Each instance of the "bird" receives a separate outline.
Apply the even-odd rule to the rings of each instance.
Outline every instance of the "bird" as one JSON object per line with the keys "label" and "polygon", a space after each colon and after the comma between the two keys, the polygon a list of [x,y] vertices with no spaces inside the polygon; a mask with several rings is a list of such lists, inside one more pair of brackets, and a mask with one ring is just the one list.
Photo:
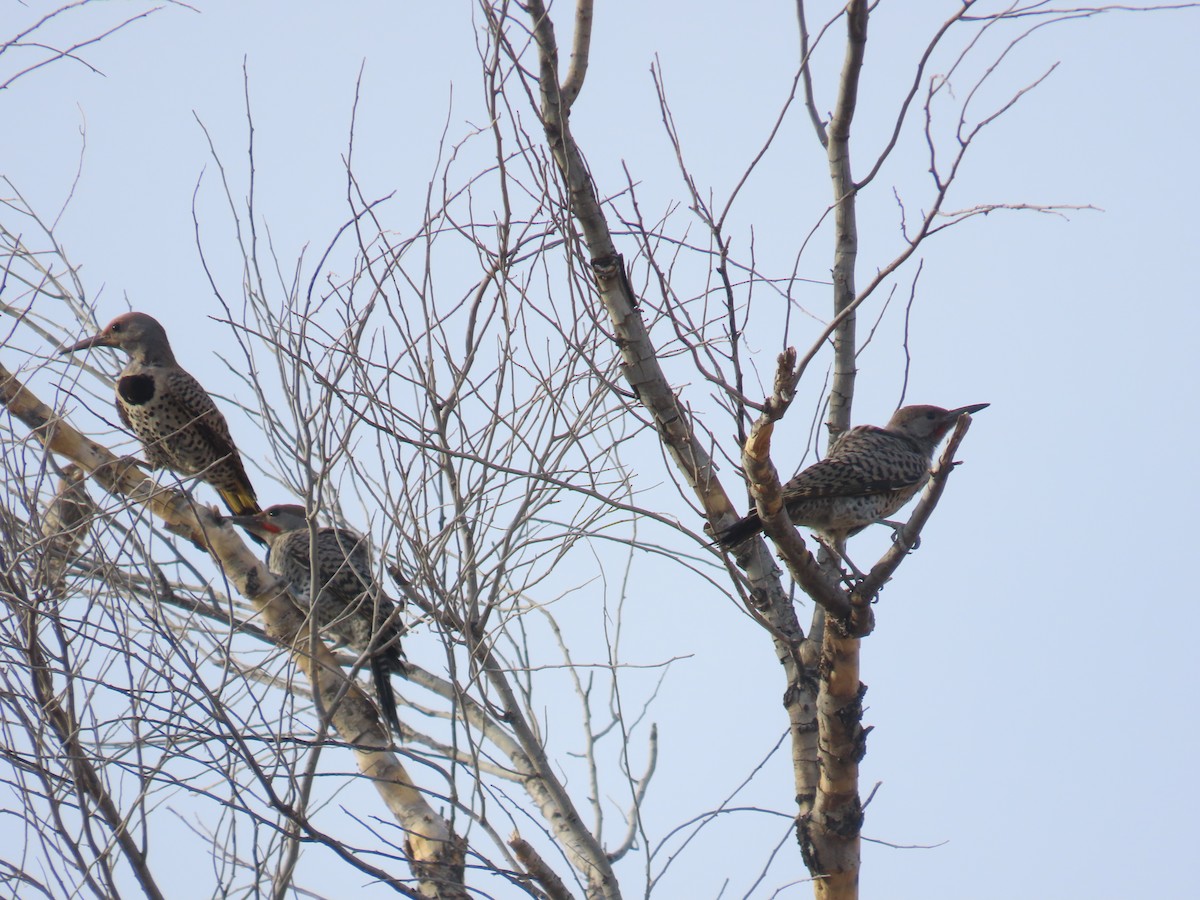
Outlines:
{"label": "bird", "polygon": [[[399,604],[380,589],[373,572],[367,538],[348,529],[331,527],[311,527],[306,508],[295,504],[275,504],[256,514],[231,516],[227,520],[264,539],[268,543],[267,569],[287,582],[295,598],[314,619],[316,627],[359,654],[368,656],[380,709],[397,737],[402,736],[390,674],[407,672],[400,642],[405,629],[395,614]],[[314,601],[310,555],[315,530],[317,590]]]}
{"label": "bird", "polygon": [[[983,403],[948,410],[930,405],[905,406],[897,410],[885,426],[858,425],[842,434],[831,446],[827,457],[799,472],[782,487],[782,500],[794,525],[811,527],[835,546],[872,523],[884,520],[905,505],[927,483],[934,450],[962,415],[978,412],[991,404]],[[725,549],[732,549],[762,531],[763,525],[756,509],[717,533],[717,543]]]}
{"label": "bird", "polygon": [[253,515],[261,510],[239,453],[231,437],[227,422],[201,384],[177,363],[164,328],[156,319],[142,312],[130,312],[115,317],[100,333],[59,350],[60,356],[99,346],[122,349],[129,357],[116,382],[116,404],[121,422],[142,441],[150,468],[165,468],[185,476],[195,476],[214,487],[233,515]]}

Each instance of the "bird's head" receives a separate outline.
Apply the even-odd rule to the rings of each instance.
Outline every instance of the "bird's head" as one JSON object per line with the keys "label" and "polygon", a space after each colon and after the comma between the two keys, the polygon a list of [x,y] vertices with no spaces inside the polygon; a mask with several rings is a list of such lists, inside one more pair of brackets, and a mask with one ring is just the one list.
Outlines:
{"label": "bird's head", "polygon": [[956,423],[961,415],[975,413],[989,406],[987,402],[947,410],[936,406],[928,405],[916,405],[903,407],[895,412],[887,425],[887,429],[907,436],[931,447],[935,447]]}
{"label": "bird's head", "polygon": [[267,539],[294,531],[308,529],[308,523],[305,507],[295,504],[279,504],[267,508],[256,514],[226,517],[228,521],[243,528],[251,534]]}
{"label": "bird's head", "polygon": [[63,355],[98,346],[118,348],[125,351],[132,358],[159,363],[173,363],[174,359],[165,330],[157,320],[145,313],[129,312],[116,317],[98,334],[61,349],[59,353]]}

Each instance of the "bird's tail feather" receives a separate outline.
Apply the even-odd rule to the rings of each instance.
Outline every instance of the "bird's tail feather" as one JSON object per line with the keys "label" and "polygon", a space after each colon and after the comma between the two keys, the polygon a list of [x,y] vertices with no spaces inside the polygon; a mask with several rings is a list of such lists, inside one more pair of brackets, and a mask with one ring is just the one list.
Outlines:
{"label": "bird's tail feather", "polygon": [[[262,511],[251,490],[248,486],[238,488],[234,490],[218,490],[219,494],[227,507],[233,515],[253,515]],[[251,539],[259,545],[266,546],[268,542],[263,538],[250,532],[246,532]]]}
{"label": "bird's tail feather", "polygon": [[762,523],[757,511],[753,511],[716,535],[716,542],[726,549],[732,549],[762,531]]}
{"label": "bird's tail feather", "polygon": [[386,654],[376,654],[371,657],[371,669],[381,713],[397,738],[403,738],[400,722],[398,717],[396,699],[390,677],[390,673],[395,670],[393,661],[388,659]]}
{"label": "bird's tail feather", "polygon": [[233,515],[253,515],[262,511],[253,493],[247,487],[239,487],[233,490],[219,490],[218,492],[228,508]]}

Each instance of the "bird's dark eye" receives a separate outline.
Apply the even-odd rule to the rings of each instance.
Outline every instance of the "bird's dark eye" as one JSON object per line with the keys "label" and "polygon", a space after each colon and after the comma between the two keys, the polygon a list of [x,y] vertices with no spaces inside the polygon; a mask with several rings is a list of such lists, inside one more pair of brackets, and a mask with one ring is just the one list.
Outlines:
{"label": "bird's dark eye", "polygon": [[272,518],[276,518],[279,514],[277,510],[272,510],[268,512],[268,516]]}
{"label": "bird's dark eye", "polygon": [[114,333],[122,331],[122,325],[119,323],[113,323],[110,327],[110,331],[114,332]]}

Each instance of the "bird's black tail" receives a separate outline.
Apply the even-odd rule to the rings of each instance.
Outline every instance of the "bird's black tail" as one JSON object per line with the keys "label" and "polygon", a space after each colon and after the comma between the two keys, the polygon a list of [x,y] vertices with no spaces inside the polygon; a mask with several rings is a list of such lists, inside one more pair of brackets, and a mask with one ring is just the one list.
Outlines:
{"label": "bird's black tail", "polygon": [[372,655],[370,663],[381,713],[397,738],[402,739],[403,735],[397,711],[396,700],[390,676],[392,672],[404,671],[403,663],[399,662],[399,654],[383,652]]}
{"label": "bird's black tail", "polygon": [[717,543],[725,549],[732,549],[762,531],[763,526],[757,511],[752,511],[746,516],[720,532],[716,536]]}

